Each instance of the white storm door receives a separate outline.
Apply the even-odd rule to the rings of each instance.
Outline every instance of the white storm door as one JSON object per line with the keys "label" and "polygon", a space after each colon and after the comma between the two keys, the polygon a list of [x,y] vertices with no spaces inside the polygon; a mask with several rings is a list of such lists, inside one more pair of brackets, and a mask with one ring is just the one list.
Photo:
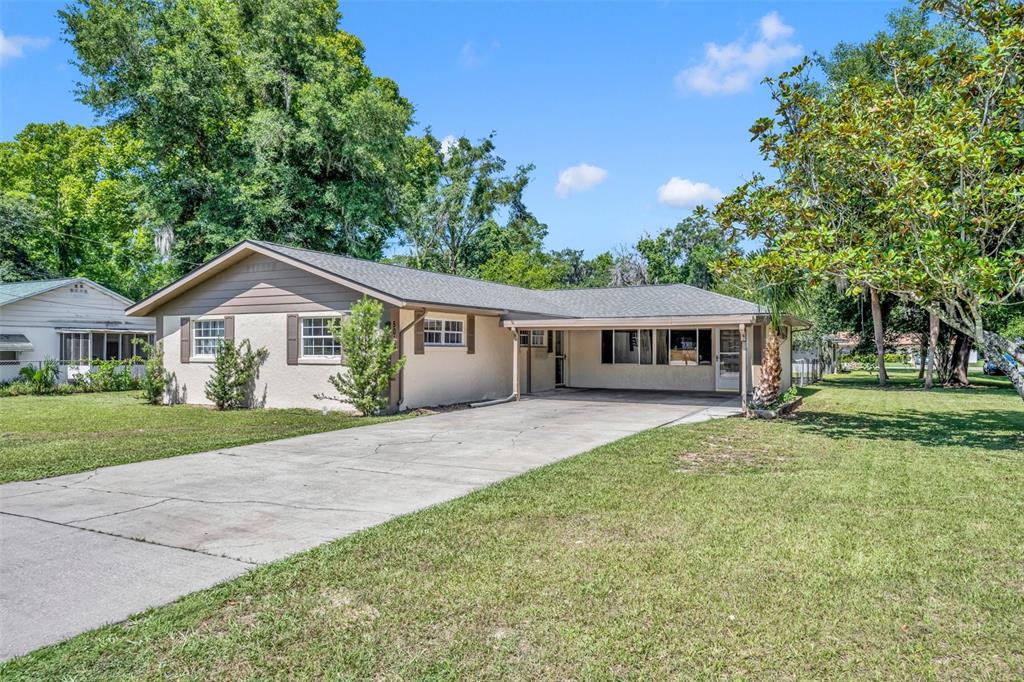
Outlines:
{"label": "white storm door", "polygon": [[716,360],[716,390],[739,390],[741,359],[740,353],[741,345],[739,329],[720,329],[718,333],[718,350]]}

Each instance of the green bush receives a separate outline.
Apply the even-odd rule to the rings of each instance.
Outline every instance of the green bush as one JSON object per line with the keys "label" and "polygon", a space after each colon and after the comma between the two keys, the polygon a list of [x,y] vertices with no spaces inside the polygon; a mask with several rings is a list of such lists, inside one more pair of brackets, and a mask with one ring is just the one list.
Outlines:
{"label": "green bush", "polygon": [[236,345],[233,341],[225,340],[220,342],[212,370],[213,374],[205,385],[205,396],[220,410],[246,408],[252,407],[254,386],[260,368],[269,353],[265,347],[254,351],[251,346],[247,339]]}
{"label": "green bush", "polygon": [[392,379],[406,362],[403,356],[396,361],[391,360],[396,349],[395,337],[389,327],[383,325],[383,307],[380,302],[364,297],[353,305],[347,320],[332,326],[331,331],[342,347],[346,360],[347,370],[329,377],[329,381],[341,395],[341,399],[317,393],[316,398],[339,400],[350,403],[363,415],[378,414],[387,404],[387,390]]}
{"label": "green bush", "polygon": [[26,392],[35,395],[47,394],[53,392],[60,371],[58,363],[50,357],[42,362],[38,368],[28,365],[21,368],[19,372],[19,383],[25,384]]}
{"label": "green bush", "polygon": [[85,379],[90,389],[97,392],[106,391],[123,391],[138,388],[138,382],[133,378],[131,369],[134,359],[128,360],[101,360],[93,361],[90,372]]}
{"label": "green bush", "polygon": [[144,374],[139,381],[139,385],[142,390],[145,401],[153,405],[162,403],[167,384],[167,374],[164,365],[163,343],[159,341],[154,344],[150,344],[142,339],[138,340],[147,356]]}
{"label": "green bush", "polygon": [[91,391],[85,383],[78,383],[54,384],[49,391],[43,394],[37,393],[28,381],[15,380],[4,384],[0,384],[0,398],[5,397],[12,397],[30,395],[66,395],[89,392]]}

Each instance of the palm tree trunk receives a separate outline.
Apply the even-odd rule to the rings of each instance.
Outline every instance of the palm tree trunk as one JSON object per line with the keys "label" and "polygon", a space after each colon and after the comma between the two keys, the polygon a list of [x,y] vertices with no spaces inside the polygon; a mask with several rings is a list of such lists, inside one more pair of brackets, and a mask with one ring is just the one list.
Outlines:
{"label": "palm tree trunk", "polygon": [[753,402],[755,406],[767,406],[776,402],[779,398],[782,371],[779,332],[769,323],[766,329],[766,338],[763,353],[760,380],[754,391]]}
{"label": "palm tree trunk", "polygon": [[885,386],[887,383],[887,374],[885,366],[885,356],[884,333],[881,308],[879,295],[877,289],[871,287],[870,290],[872,318],[874,330],[874,337],[878,361],[879,386]]}

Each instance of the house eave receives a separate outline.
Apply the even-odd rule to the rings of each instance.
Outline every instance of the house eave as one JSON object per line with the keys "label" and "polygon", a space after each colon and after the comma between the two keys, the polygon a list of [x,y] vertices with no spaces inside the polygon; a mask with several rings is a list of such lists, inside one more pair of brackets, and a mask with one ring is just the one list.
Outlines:
{"label": "house eave", "polygon": [[746,324],[754,324],[760,315],[754,314],[734,315],[651,316],[615,317],[570,318],[506,317],[501,324],[507,328],[556,329],[595,329],[675,327],[716,326]]}

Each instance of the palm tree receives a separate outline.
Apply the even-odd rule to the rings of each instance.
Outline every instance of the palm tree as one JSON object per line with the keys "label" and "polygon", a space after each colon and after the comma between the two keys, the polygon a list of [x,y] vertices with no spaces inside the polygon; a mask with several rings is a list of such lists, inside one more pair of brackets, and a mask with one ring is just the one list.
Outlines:
{"label": "palm tree", "polygon": [[782,342],[781,336],[785,314],[793,312],[804,303],[806,295],[805,283],[802,279],[795,277],[787,277],[783,279],[762,282],[755,297],[768,310],[769,320],[766,331],[765,346],[762,360],[760,380],[754,391],[752,403],[756,406],[766,406],[774,404],[779,398],[782,370],[780,347]]}

